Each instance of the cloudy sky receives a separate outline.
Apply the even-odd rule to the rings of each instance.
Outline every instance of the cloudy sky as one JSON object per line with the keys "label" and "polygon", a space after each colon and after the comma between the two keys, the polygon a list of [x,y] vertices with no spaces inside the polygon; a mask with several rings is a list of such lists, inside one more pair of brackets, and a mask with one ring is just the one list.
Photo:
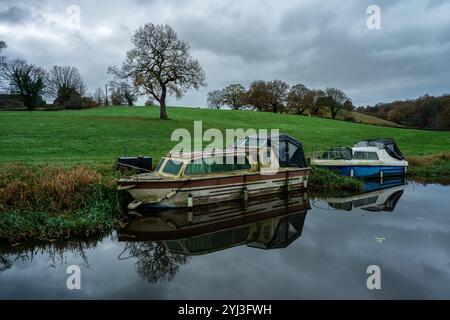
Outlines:
{"label": "cloudy sky", "polygon": [[[124,0],[96,1],[88,0],[54,1],[44,0],[40,1],[0,0],[0,39],[8,43],[5,55],[24,58],[36,64],[48,67],[55,65],[72,65],[78,67],[91,92],[109,80],[107,69],[109,65],[120,65],[131,46],[130,37],[135,29],[148,22],[170,24],[180,36],[191,44],[192,55],[199,60],[206,73],[208,86],[196,92],[190,92],[180,100],[170,99],[171,105],[205,106],[207,92],[234,83],[240,83],[247,87],[252,80],[282,79],[293,85],[300,82],[311,88],[337,87],[345,91],[352,99],[355,105],[363,105],[403,98],[416,98],[426,93],[436,95],[450,92],[450,0],[370,0],[325,1],[309,0],[267,1],[262,0],[166,1]],[[380,29],[368,28],[367,21],[371,14],[366,11],[371,4],[380,7]]]}

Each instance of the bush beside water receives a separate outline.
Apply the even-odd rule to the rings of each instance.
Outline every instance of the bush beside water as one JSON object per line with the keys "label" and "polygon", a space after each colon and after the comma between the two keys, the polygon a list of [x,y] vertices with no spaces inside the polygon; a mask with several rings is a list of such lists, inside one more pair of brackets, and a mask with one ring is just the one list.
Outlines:
{"label": "bush beside water", "polygon": [[431,178],[448,179],[450,176],[450,153],[441,153],[437,154],[429,155],[417,157],[408,157],[407,159],[409,164],[408,173],[409,177],[426,179]]}
{"label": "bush beside water", "polygon": [[363,191],[363,181],[358,179],[344,176],[341,175],[337,172],[329,169],[323,168],[313,167],[308,181],[308,186],[316,192],[331,192],[335,191],[352,193],[359,192]]}
{"label": "bush beside water", "polygon": [[5,165],[0,168],[0,239],[6,239],[10,241],[19,241],[29,239],[48,239],[89,236],[94,234],[111,230],[117,223],[120,216],[119,195],[115,190],[116,186],[112,179],[108,179],[90,169],[83,167],[66,168],[58,167],[31,168],[19,165]]}

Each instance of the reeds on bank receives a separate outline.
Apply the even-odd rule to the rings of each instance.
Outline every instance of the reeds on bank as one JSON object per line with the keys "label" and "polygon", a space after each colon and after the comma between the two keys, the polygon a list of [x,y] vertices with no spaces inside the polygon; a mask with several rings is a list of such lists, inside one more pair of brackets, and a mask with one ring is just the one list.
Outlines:
{"label": "reeds on bank", "polygon": [[12,241],[20,241],[26,239],[50,239],[70,237],[81,237],[109,230],[115,225],[120,214],[118,194],[115,190],[115,185],[112,179],[108,179],[91,169],[82,166],[69,168],[59,167],[28,167],[16,164],[8,164],[0,167],[0,239]]}

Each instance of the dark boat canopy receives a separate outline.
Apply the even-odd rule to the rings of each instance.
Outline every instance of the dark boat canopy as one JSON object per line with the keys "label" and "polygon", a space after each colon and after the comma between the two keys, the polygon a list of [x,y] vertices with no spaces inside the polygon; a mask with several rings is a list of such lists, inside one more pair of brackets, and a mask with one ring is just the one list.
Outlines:
{"label": "dark boat canopy", "polygon": [[237,144],[243,146],[257,146],[264,147],[262,146],[272,147],[273,143],[272,142],[273,139],[278,139],[279,146],[274,146],[273,150],[278,154],[278,158],[280,167],[298,167],[303,168],[308,166],[305,158],[304,151],[302,144],[298,140],[287,134],[281,133],[278,135],[270,135],[262,137],[255,135],[251,135],[246,137],[242,140],[238,141]]}
{"label": "dark boat canopy", "polygon": [[383,138],[381,139],[374,139],[362,140],[355,143],[354,147],[377,147],[383,149],[385,149],[391,157],[401,160],[405,159],[403,155],[396,144],[394,140],[390,138]]}
{"label": "dark boat canopy", "polygon": [[[280,167],[299,167],[301,168],[308,167],[305,157],[303,147],[301,143],[297,140],[291,136],[286,134],[281,133],[281,134],[274,137],[278,138],[279,146],[278,158]],[[272,146],[271,137],[268,137],[268,146]]]}

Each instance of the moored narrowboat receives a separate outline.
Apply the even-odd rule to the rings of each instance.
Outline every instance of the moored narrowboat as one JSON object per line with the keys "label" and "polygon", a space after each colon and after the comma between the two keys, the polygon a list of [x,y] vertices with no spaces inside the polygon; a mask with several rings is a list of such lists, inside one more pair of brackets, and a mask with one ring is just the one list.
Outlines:
{"label": "moored narrowboat", "polygon": [[[310,169],[307,165],[304,154],[302,144],[292,137],[284,134],[262,138],[257,136],[247,136],[225,150],[203,151],[178,154],[169,154],[161,159],[155,171],[123,178],[118,181],[118,189],[127,191],[134,199],[127,207],[132,210],[142,205],[156,207],[188,207],[238,199],[242,199],[285,191],[297,190],[306,188]],[[263,155],[266,161],[262,161],[260,154]]]}

